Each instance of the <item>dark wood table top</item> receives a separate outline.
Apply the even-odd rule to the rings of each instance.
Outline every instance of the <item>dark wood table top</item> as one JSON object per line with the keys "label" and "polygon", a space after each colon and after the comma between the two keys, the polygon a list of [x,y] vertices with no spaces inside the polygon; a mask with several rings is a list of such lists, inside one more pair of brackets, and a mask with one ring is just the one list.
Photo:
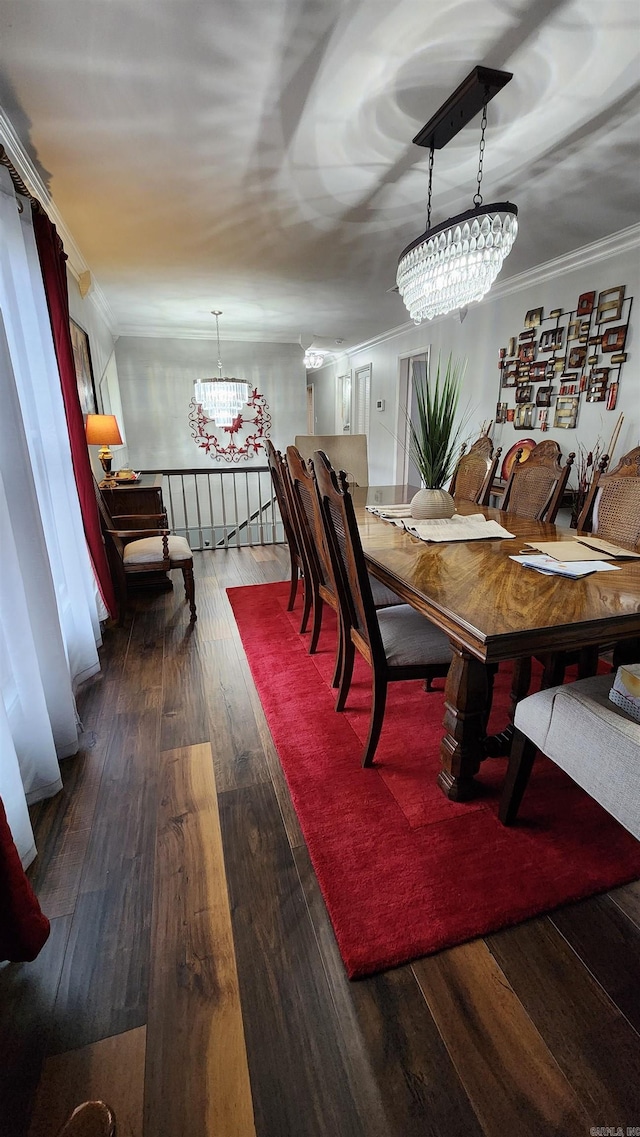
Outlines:
{"label": "dark wood table top", "polygon": [[353,496],[365,554],[372,573],[445,631],[455,643],[486,663],[542,652],[577,649],[581,647],[640,635],[640,561],[617,562],[617,571],[601,572],[576,580],[540,574],[509,559],[511,555],[524,551],[527,540],[569,540],[576,532],[463,502],[456,504],[459,514],[480,513],[497,521],[516,536],[512,539],[495,539],[448,543],[427,543],[366,511],[365,506],[409,501],[414,490],[394,486],[354,489]]}

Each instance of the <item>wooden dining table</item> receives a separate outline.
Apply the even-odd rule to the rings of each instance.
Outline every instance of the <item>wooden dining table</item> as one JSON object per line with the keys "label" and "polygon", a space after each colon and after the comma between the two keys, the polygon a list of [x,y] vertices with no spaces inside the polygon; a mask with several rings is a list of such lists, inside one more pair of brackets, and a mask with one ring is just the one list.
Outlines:
{"label": "wooden dining table", "polygon": [[454,654],[445,686],[444,734],[440,748],[441,766],[437,783],[448,798],[459,801],[472,799],[478,790],[474,777],[485,757],[493,752],[485,734],[494,670],[501,661],[515,660],[512,702],[526,694],[531,657],[557,652],[581,650],[640,636],[640,561],[617,561],[615,571],[601,571],[580,579],[543,575],[510,559],[512,555],[530,551],[527,542],[570,540],[576,532],[462,501],[455,502],[458,514],[482,514],[512,532],[515,537],[440,543],[426,542],[368,511],[366,505],[378,506],[409,501],[415,490],[397,485],[353,489],[353,501],[369,571],[447,634]]}

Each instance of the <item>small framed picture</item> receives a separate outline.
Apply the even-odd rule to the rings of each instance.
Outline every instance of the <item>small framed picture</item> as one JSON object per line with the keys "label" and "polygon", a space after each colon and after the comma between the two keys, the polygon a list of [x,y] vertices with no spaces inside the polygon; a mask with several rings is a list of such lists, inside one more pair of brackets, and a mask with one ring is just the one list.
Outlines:
{"label": "small framed picture", "polygon": [[573,347],[569,350],[567,364],[569,368],[581,368],[584,364],[586,357],[586,348],[582,346],[576,346],[578,347]]}
{"label": "small framed picture", "polygon": [[90,352],[88,334],[74,320],[70,319],[70,329],[78,392],[83,415],[98,413],[97,399]]}
{"label": "small framed picture", "polygon": [[496,408],[496,415],[495,420],[496,424],[501,424],[506,422],[507,409],[508,409],[506,402],[498,402]]}
{"label": "small framed picture", "polygon": [[516,385],[519,370],[518,360],[507,360],[504,366],[502,374],[502,386],[507,387]]}
{"label": "small framed picture", "polygon": [[600,324],[604,323],[617,322],[620,318],[622,314],[622,309],[625,293],[625,285],[620,285],[603,291],[599,294],[598,299],[596,322]]}
{"label": "small framed picture", "polygon": [[549,407],[551,404],[551,400],[553,391],[553,387],[549,385],[537,387],[536,396],[536,405],[539,407]]}
{"label": "small framed picture", "polygon": [[531,384],[520,384],[516,389],[515,395],[516,403],[518,404],[529,403],[532,401],[533,393],[533,388]]}
{"label": "small framed picture", "polygon": [[525,318],[525,328],[535,328],[541,325],[543,317],[543,308],[537,308],[527,311]]}
{"label": "small framed picture", "polygon": [[520,345],[519,350],[518,357],[521,362],[526,363],[532,362],[535,358],[536,347],[535,342],[530,343],[525,343]]}
{"label": "small framed picture", "polygon": [[545,379],[547,371],[547,361],[538,361],[536,362],[532,362],[529,367],[529,379],[533,382],[543,381]]}
{"label": "small framed picture", "polygon": [[554,420],[554,428],[570,429],[575,428],[577,420],[579,399],[579,396],[558,396],[556,402]]}
{"label": "small framed picture", "polygon": [[506,422],[513,422],[514,420],[515,412],[514,408],[508,408],[506,414]]}
{"label": "small framed picture", "polygon": [[576,311],[576,315],[580,317],[591,314],[593,310],[596,295],[595,290],[581,294],[579,298]]}
{"label": "small framed picture", "polygon": [[580,332],[580,321],[576,319],[571,321],[568,326],[567,337],[567,342],[572,341],[578,339]]}
{"label": "small framed picture", "polygon": [[539,350],[542,352],[554,352],[560,350],[563,344],[563,339],[565,330],[563,326],[553,329],[542,332],[539,344]]}
{"label": "small framed picture", "polygon": [[621,325],[609,329],[602,334],[602,338],[601,349],[603,353],[622,352],[624,347],[627,333],[627,325]]}
{"label": "small framed picture", "polygon": [[515,409],[514,429],[531,429],[534,425],[536,410],[535,404],[531,403],[518,405]]}

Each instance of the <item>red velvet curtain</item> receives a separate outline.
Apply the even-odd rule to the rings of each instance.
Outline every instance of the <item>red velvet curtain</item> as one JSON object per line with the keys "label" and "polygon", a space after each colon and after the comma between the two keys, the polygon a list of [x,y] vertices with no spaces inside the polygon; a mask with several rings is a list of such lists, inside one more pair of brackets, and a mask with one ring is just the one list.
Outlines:
{"label": "red velvet curtain", "polygon": [[117,606],[100,527],[93,477],[85,435],[83,415],[79,399],[70,333],[67,277],[65,263],[67,258],[55,227],[44,212],[36,210],[33,217],[36,242],[43,278],[59,372],[70,442],[73,467],[80,503],[86,539],[102,598],[111,616],[116,617]]}
{"label": "red velvet curtain", "polygon": [[41,910],[37,899],[21,864],[6,817],[3,804],[0,798],[0,960],[21,961],[31,961],[36,957],[49,936],[50,922]]}

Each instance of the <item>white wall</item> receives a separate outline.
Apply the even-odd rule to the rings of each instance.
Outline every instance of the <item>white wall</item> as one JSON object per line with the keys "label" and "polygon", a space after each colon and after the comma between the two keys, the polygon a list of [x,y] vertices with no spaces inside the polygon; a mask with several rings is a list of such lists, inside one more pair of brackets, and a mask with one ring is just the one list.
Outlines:
{"label": "white wall", "polygon": [[[224,468],[225,464],[211,459],[192,439],[188,419],[194,381],[217,375],[217,346],[214,340],[165,339],[122,337],[116,343],[116,356],[130,462],[135,469]],[[302,361],[303,353],[300,345],[225,341],[221,345],[224,375],[247,379],[265,396],[272,419],[270,434],[276,448],[286,447],[297,433],[306,433],[306,377]],[[241,465],[265,464],[266,456],[262,453],[259,458]]]}
{"label": "white wall", "polygon": [[[449,354],[468,359],[465,385],[470,413],[468,433],[476,437],[483,421],[495,418],[495,407],[500,396],[497,352],[522,330],[527,310],[543,306],[545,316],[556,307],[565,311],[575,308],[579,294],[594,289],[598,291],[625,283],[627,296],[634,297],[625,349],[628,359],[623,365],[616,409],[608,412],[603,404],[587,404],[582,395],[576,429],[515,431],[511,423],[493,427],[492,438],[505,452],[521,437],[555,438],[565,455],[576,448],[578,441],[590,450],[599,436],[607,445],[620,412],[624,413],[624,423],[615,452],[617,459],[640,441],[640,354],[636,327],[640,318],[640,263],[637,242],[630,251],[620,252],[573,269],[507,295],[489,294],[481,303],[470,308],[462,324],[457,313],[416,327],[411,324],[383,342],[365,346],[307,376],[316,387],[316,433],[334,433],[335,379],[347,368],[372,363],[371,416],[369,446],[370,484],[394,483],[398,406],[399,358],[409,353],[418,353],[429,347],[446,361]],[[501,398],[514,405],[513,388]],[[385,412],[374,409],[378,399],[385,399]],[[553,422],[553,403],[549,418]]]}

